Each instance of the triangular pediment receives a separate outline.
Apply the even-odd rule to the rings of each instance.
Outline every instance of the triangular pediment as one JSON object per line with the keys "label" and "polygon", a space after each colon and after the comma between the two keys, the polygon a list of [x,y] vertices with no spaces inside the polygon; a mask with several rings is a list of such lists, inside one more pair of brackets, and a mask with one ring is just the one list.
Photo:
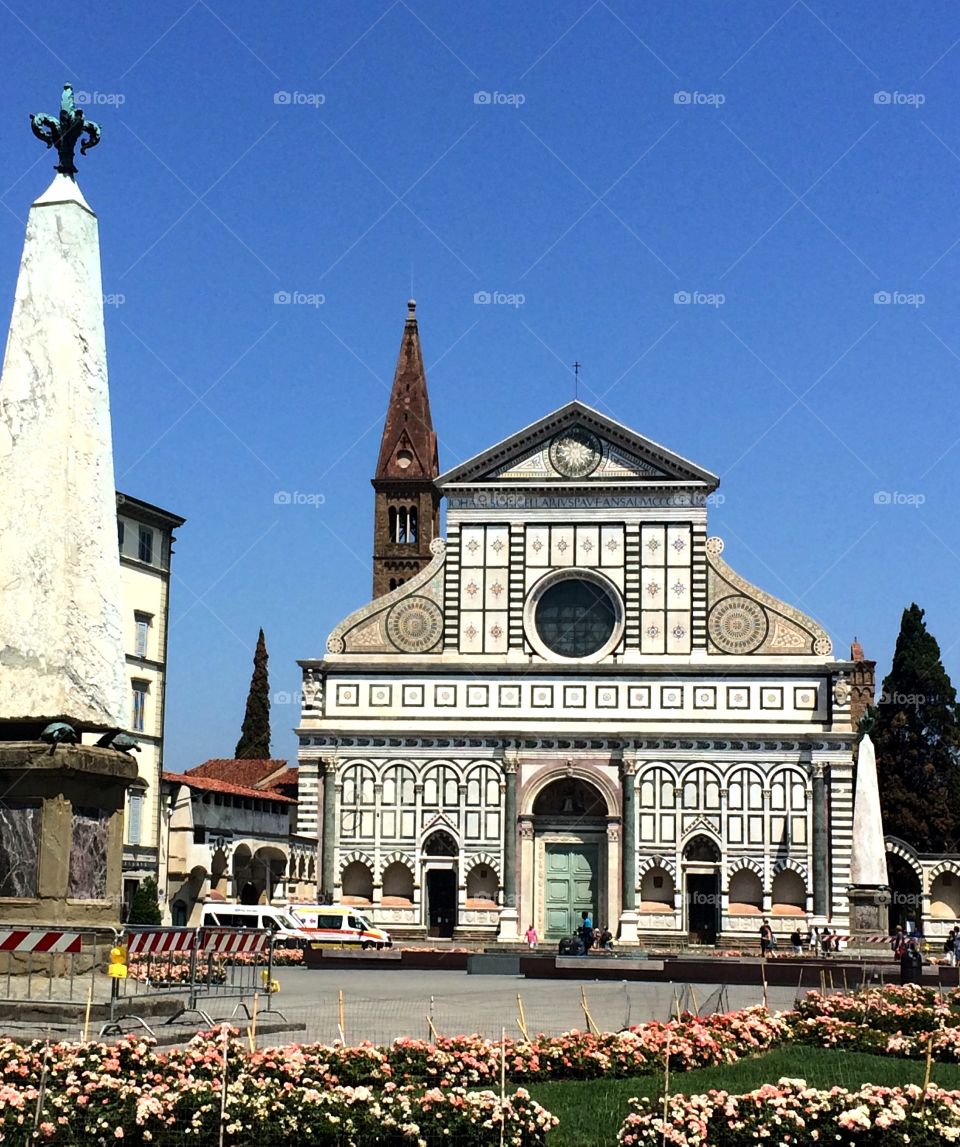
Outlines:
{"label": "triangular pediment", "polygon": [[678,483],[715,488],[719,483],[717,476],[580,402],[575,400],[441,476],[437,481],[441,489],[462,484],[511,483],[515,482],[555,484],[608,483],[645,484]]}

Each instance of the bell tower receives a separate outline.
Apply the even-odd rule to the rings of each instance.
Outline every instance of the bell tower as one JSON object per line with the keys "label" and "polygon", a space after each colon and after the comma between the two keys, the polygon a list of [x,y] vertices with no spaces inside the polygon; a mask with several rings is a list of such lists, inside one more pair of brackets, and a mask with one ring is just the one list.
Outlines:
{"label": "bell tower", "polygon": [[375,492],[373,571],[373,594],[375,598],[396,588],[425,567],[431,560],[430,544],[439,534],[439,494],[433,482],[439,474],[437,440],[432,422],[414,301],[410,300],[385,422],[376,472],[372,482]]}

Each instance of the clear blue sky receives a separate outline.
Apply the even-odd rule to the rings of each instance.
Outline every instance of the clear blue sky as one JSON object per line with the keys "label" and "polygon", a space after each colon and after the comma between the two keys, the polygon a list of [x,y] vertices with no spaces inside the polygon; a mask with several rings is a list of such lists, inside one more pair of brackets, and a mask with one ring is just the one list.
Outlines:
{"label": "clear blue sky", "polygon": [[[960,9],[952,3],[630,3],[620,0],[455,4],[438,0],[270,4],[200,0],[157,5],[0,0],[5,112],[0,124],[0,304],[9,315],[28,203],[50,182],[52,159],[29,133],[27,112],[54,111],[64,80],[93,95],[104,142],[81,163],[81,188],[100,217],[105,292],[124,299],[106,310],[118,486],[188,517],[176,547],[166,765],[177,770],[234,751],[259,625],[267,631],[273,691],[297,690],[297,657],[321,656],[329,629],[369,597],[373,467],[408,295],[416,295],[443,468],[452,466],[572,397],[572,361],[583,362],[581,398],[723,477],[711,525],[738,571],[820,619],[843,654],[855,633],[885,673],[904,605],[921,603],[953,677],[960,678],[960,549],[954,495],[960,455]],[[295,755],[295,705],[273,705],[274,755]],[[322,505],[275,505],[278,490],[323,496]],[[524,297],[522,303],[474,303],[476,291]],[[325,299],[275,304],[277,291]]]}

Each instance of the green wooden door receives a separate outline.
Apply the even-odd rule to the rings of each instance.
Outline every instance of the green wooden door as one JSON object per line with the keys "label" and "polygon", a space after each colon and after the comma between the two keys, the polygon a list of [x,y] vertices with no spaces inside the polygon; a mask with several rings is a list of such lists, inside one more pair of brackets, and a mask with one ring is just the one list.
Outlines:
{"label": "green wooden door", "polygon": [[597,919],[597,877],[599,849],[597,845],[573,844],[546,844],[545,849],[545,934],[547,939],[558,939],[575,934],[581,922],[583,911],[589,912],[596,925]]}

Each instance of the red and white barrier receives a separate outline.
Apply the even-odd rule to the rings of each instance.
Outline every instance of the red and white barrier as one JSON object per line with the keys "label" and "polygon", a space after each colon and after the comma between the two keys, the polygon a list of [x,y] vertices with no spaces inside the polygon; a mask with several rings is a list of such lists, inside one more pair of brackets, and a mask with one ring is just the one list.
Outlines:
{"label": "red and white barrier", "polygon": [[59,930],[39,929],[1,929],[0,934],[0,951],[28,953],[55,953],[78,954],[81,950],[82,936],[78,933]]}
{"label": "red and white barrier", "polygon": [[139,931],[135,929],[127,929],[126,942],[128,956],[152,956],[172,954],[188,954],[193,951],[196,945],[196,930],[188,928],[173,928],[153,931]]}
{"label": "red and white barrier", "polygon": [[[898,937],[885,935],[858,936],[828,933],[827,935],[821,934],[821,939],[828,938],[831,942],[837,940],[847,943],[852,942],[859,944],[890,944]],[[906,941],[910,938],[904,935],[901,938]]]}
{"label": "red and white barrier", "polygon": [[238,932],[231,930],[203,929],[200,950],[206,955],[261,954],[266,948],[268,937],[267,932],[253,931]]}

